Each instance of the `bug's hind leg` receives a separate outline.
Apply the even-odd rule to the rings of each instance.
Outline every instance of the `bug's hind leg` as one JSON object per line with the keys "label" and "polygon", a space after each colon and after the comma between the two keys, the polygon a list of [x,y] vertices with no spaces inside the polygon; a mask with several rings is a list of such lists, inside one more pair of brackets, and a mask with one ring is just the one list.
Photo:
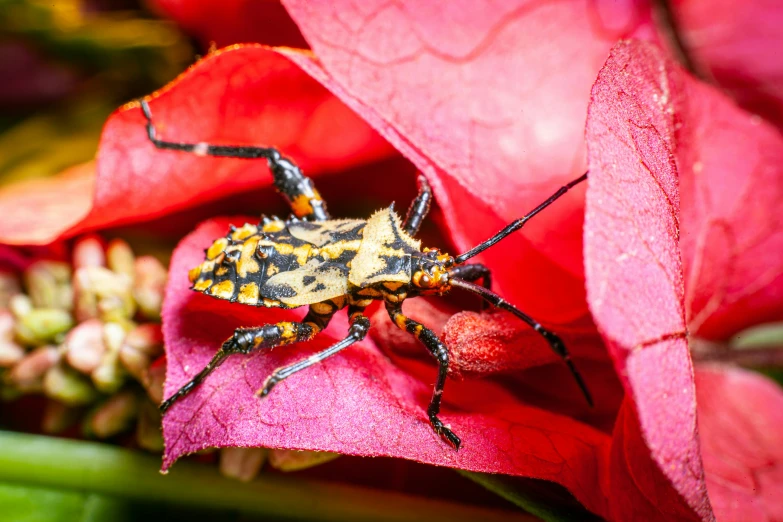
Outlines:
{"label": "bug's hind leg", "polygon": [[187,383],[160,405],[160,410],[164,413],[176,402],[189,393],[197,386],[213,371],[222,364],[227,357],[233,354],[247,354],[262,348],[272,348],[297,342],[306,341],[311,339],[326,327],[331,317],[311,312],[300,322],[282,322],[251,328],[238,328],[232,336],[224,342],[219,350],[207,365]]}
{"label": "bug's hind leg", "polygon": [[273,148],[246,146],[214,145],[202,142],[198,143],[187,143],[167,141],[159,139],[152,120],[151,110],[146,100],[141,99],[140,103],[143,114],[146,120],[146,127],[148,138],[157,148],[187,152],[201,156],[207,156],[252,159],[266,159],[273,175],[275,187],[287,200],[291,206],[294,214],[300,218],[318,221],[330,219],[325,203],[315,188],[311,179],[303,175],[298,166],[288,159],[283,157],[277,149]]}
{"label": "bug's hind leg", "polygon": [[403,226],[403,230],[409,235],[414,236],[418,231],[424,219],[427,215],[430,209],[433,197],[430,185],[423,175],[419,174],[417,178],[418,187],[419,187],[417,196],[409,208]]}
{"label": "bug's hind leg", "polygon": [[370,327],[370,321],[363,313],[363,309],[355,308],[349,310],[351,325],[347,336],[343,340],[320,352],[314,354],[303,360],[288,366],[276,369],[266,380],[263,386],[257,393],[258,396],[263,397],[267,396],[275,385],[294,374],[311,366],[315,365],[357,342],[361,341],[366,335]]}
{"label": "bug's hind leg", "polygon": [[438,363],[438,374],[431,401],[427,411],[432,428],[442,439],[457,450],[461,444],[461,439],[455,434],[438,418],[444,386],[448,372],[449,356],[447,348],[432,330],[417,322],[405,316],[402,312],[400,304],[387,302],[386,307],[393,322],[400,328],[412,334],[419,339],[436,359]]}

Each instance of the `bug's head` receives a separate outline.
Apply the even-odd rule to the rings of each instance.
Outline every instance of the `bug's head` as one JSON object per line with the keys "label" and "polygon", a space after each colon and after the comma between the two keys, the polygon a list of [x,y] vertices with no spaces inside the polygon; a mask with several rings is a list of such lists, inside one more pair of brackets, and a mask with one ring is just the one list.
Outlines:
{"label": "bug's head", "polygon": [[443,253],[436,249],[425,249],[421,256],[417,257],[411,279],[414,286],[420,290],[422,294],[431,293],[436,294],[448,290],[450,286],[448,269],[454,265],[454,259],[451,255]]}

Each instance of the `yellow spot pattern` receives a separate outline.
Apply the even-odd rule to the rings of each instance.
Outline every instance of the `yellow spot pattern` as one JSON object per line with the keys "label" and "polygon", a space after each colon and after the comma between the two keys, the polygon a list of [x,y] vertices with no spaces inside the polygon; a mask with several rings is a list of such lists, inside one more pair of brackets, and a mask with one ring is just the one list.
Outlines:
{"label": "yellow spot pattern", "polygon": [[189,271],[188,274],[189,281],[192,283],[195,283],[201,273],[201,268],[200,266],[196,266]]}
{"label": "yellow spot pattern", "polygon": [[213,280],[209,279],[205,279],[198,282],[194,285],[194,290],[202,292],[206,290],[212,285],[213,281]]}
{"label": "yellow spot pattern", "polygon": [[245,239],[257,233],[258,229],[256,226],[246,223],[243,226],[235,230],[231,235],[232,239],[237,241]]}
{"label": "yellow spot pattern", "polygon": [[226,280],[212,286],[209,291],[211,295],[223,299],[229,299],[233,296],[234,290],[234,285],[232,281]]}
{"label": "yellow spot pattern", "polygon": [[238,302],[245,304],[251,304],[253,305],[258,303],[259,295],[259,286],[255,283],[248,283],[241,286],[240,291],[238,297]]}
{"label": "yellow spot pattern", "polygon": [[277,219],[269,222],[263,226],[262,230],[266,233],[279,232],[285,228],[285,223],[281,220]]}
{"label": "yellow spot pattern", "polygon": [[222,253],[228,245],[228,241],[225,237],[215,240],[214,242],[207,251],[206,255],[207,259],[212,260]]}
{"label": "yellow spot pattern", "polygon": [[249,239],[243,244],[240,258],[237,263],[237,269],[239,276],[244,278],[250,273],[255,273],[259,271],[259,267],[258,262],[254,259],[254,254],[258,244],[259,238],[254,237]]}

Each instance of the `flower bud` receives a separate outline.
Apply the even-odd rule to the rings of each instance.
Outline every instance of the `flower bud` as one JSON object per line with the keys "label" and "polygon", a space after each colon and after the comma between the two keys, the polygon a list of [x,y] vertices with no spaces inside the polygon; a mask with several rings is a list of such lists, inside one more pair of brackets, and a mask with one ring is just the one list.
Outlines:
{"label": "flower bud", "polygon": [[135,268],[135,279],[133,287],[133,295],[143,315],[149,319],[155,320],[159,319],[167,276],[167,271],[163,264],[154,257],[150,256],[143,256],[136,259]]}
{"label": "flower bud", "polygon": [[0,271],[0,309],[9,307],[10,300],[15,295],[21,293],[21,289],[18,278],[13,273],[1,270]]}
{"label": "flower bud", "polygon": [[103,343],[106,350],[98,367],[93,370],[91,374],[92,380],[96,388],[103,393],[108,394],[113,394],[121,388],[125,381],[126,374],[119,362],[119,353],[126,335],[124,328],[118,323],[110,322],[103,325]]}
{"label": "flower bud", "polygon": [[64,344],[65,358],[70,366],[84,374],[90,374],[99,366],[105,354],[106,350],[103,339],[104,326],[98,319],[90,319],[75,326],[66,336]]}
{"label": "flower bud", "polygon": [[109,242],[106,253],[108,268],[118,274],[122,274],[132,279],[135,277],[135,256],[129,244],[121,239],[114,239]]}
{"label": "flower bud", "polygon": [[44,377],[43,384],[44,391],[47,396],[70,406],[76,406],[88,404],[92,402],[96,399],[98,394],[88,380],[75,370],[69,368],[62,364],[57,364],[48,370]]}
{"label": "flower bud", "polygon": [[43,308],[39,309],[33,309],[16,321],[16,336],[18,340],[24,344],[35,346],[60,339],[64,333],[72,327],[73,321],[71,314],[66,310],[50,308]]}
{"label": "flower bud", "polygon": [[60,358],[59,350],[55,347],[51,346],[43,346],[34,350],[28,354],[5,374],[4,380],[13,387],[18,390],[26,393],[40,391],[43,389],[43,380],[48,371],[56,365]]}
{"label": "flower bud", "polygon": [[98,236],[94,235],[87,235],[79,239],[75,244],[73,250],[73,266],[77,269],[88,267],[106,267],[106,259],[102,242]]}
{"label": "flower bud", "polygon": [[131,280],[127,275],[117,274],[104,267],[91,266],[75,270],[74,279],[75,314],[78,321],[84,321],[91,318],[100,318],[105,321],[120,321],[131,318],[135,312],[135,305],[131,292],[132,284]]}
{"label": "flower bud", "polygon": [[222,475],[231,478],[244,482],[249,482],[257,476],[266,459],[268,449],[263,448],[226,447],[220,450],[219,470]]}
{"label": "flower bud", "polygon": [[73,304],[73,296],[71,284],[71,268],[65,263],[45,260],[35,262],[26,269],[24,273],[25,284],[34,307],[39,308],[56,308],[70,310]]}
{"label": "flower bud", "polygon": [[24,357],[25,353],[24,349],[14,342],[15,320],[13,316],[9,311],[0,309],[0,368],[7,368],[14,365]]}
{"label": "flower bud", "polygon": [[272,449],[269,454],[269,464],[276,469],[287,472],[300,470],[319,465],[335,459],[341,455],[339,453],[327,452]]}
{"label": "flower bud", "polygon": [[128,372],[136,378],[139,382],[143,382],[145,373],[153,360],[159,357],[163,352],[162,335],[160,325],[155,323],[146,323],[138,326],[129,332],[120,351],[120,361]]}
{"label": "flower bud", "polygon": [[164,448],[164,443],[161,431],[161,415],[159,409],[154,405],[145,399],[140,401],[138,420],[136,434],[136,440],[140,447],[151,452],[161,452]]}
{"label": "flower bud", "polygon": [[102,439],[107,438],[128,430],[132,426],[138,411],[138,398],[134,392],[127,390],[115,394],[100,404],[89,414],[84,423],[83,430],[86,435]]}
{"label": "flower bud", "polygon": [[8,307],[15,318],[20,319],[32,311],[33,307],[31,299],[27,295],[19,293],[14,295],[10,298]]}
{"label": "flower bud", "polygon": [[158,405],[163,401],[164,385],[166,369],[165,364],[165,356],[161,356],[146,370],[142,383],[148,395],[153,404]]}
{"label": "flower bud", "polygon": [[42,422],[42,432],[49,434],[59,434],[66,430],[76,422],[81,412],[81,408],[68,406],[60,402],[52,400],[47,400],[45,407]]}
{"label": "flower bud", "polygon": [[12,341],[0,340],[0,368],[9,368],[23,359],[25,355],[25,351],[23,348]]}

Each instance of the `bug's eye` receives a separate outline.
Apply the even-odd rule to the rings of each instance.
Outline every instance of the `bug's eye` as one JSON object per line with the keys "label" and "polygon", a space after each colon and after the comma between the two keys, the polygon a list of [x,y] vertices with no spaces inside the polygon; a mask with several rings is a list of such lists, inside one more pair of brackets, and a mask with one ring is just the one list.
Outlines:
{"label": "bug's eye", "polygon": [[421,286],[429,286],[431,280],[429,276],[425,274],[419,278],[419,282]]}

